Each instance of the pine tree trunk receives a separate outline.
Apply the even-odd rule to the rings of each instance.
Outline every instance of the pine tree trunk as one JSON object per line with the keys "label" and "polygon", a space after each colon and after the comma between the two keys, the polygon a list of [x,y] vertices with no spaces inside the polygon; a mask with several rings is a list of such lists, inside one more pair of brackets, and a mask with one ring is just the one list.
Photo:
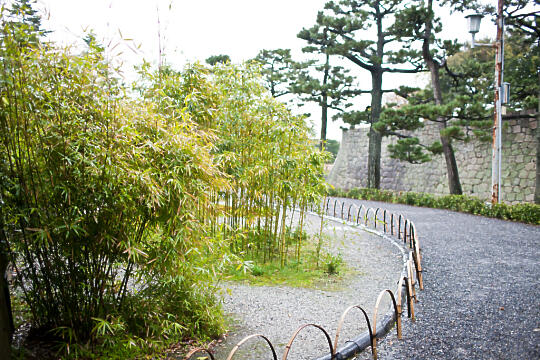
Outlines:
{"label": "pine tree trunk", "polygon": [[328,53],[326,53],[326,59],[324,69],[323,83],[322,98],[321,109],[322,107],[321,122],[321,134],[319,147],[321,151],[326,144],[327,129],[328,109],[328,96],[326,88],[327,83],[329,78],[330,66],[329,61],[330,57]]}
{"label": "pine tree trunk", "polygon": [[368,167],[368,188],[372,188],[379,189],[380,185],[380,173],[381,151],[381,147],[382,137],[380,133],[376,131],[371,128],[369,134],[369,144]]}
{"label": "pine tree trunk", "polygon": [[[450,141],[446,138],[441,135],[440,137],[441,141],[446,164],[448,179],[449,190],[450,194],[462,195],[462,188],[460,182],[457,165],[453,148]],[[444,123],[440,125],[440,131],[446,127]]]}
{"label": "pine tree trunk", "polygon": [[535,197],[534,201],[536,204],[540,204],[540,70],[538,73],[539,88],[538,93],[538,103],[536,119],[536,127],[535,131],[537,147],[536,145],[536,178]]}
{"label": "pine tree trunk", "polygon": [[327,97],[325,94],[323,97],[323,103],[321,107],[322,108],[321,123],[321,133],[319,147],[321,151],[326,144],[327,128],[327,120],[328,112]]}
{"label": "pine tree trunk", "polygon": [[[370,188],[374,188],[378,189],[380,186],[381,150],[382,135],[371,127],[369,134],[368,172],[367,187]],[[382,71],[378,69],[372,72],[372,85],[371,120],[371,125],[379,121],[382,105]]]}
{"label": "pine tree trunk", "polygon": [[[433,89],[433,93],[436,105],[442,105],[443,103],[439,72],[441,65],[432,57],[430,49],[430,43],[432,27],[432,23],[430,19],[426,23],[422,52],[424,60],[430,72],[431,80],[431,84]],[[451,140],[441,134],[440,138],[445,159],[447,171],[449,190],[450,194],[462,195],[462,191],[454,151],[451,144]],[[442,118],[438,118],[439,130],[442,131],[447,126],[446,121]],[[428,1],[428,8],[429,12],[432,12],[432,0]]]}

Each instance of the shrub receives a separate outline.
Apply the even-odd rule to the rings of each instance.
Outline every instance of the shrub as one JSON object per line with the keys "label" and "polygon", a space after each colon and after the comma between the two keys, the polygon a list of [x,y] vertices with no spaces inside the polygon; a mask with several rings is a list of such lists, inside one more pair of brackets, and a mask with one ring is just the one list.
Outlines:
{"label": "shrub", "polygon": [[468,196],[462,196],[462,200],[459,211],[465,212],[477,215],[481,215],[485,212],[485,208],[487,207],[486,203],[480,199]]}
{"label": "shrub", "polygon": [[497,204],[493,204],[490,209],[489,212],[489,216],[492,217],[500,219],[509,219],[509,208],[512,207],[503,203],[499,203]]}
{"label": "shrub", "polygon": [[419,197],[419,194],[415,193],[406,193],[397,201],[410,205],[419,205],[419,200],[418,202]]}
{"label": "shrub", "polygon": [[[496,218],[517,221],[532,224],[540,225],[540,205],[527,203],[512,205],[501,203],[492,205],[478,198],[465,195],[454,195],[436,196],[431,194],[410,192],[396,193],[386,190],[362,188],[355,188],[348,191],[345,197],[364,200],[369,200],[400,203],[409,205],[445,209]],[[336,196],[331,194],[339,194],[341,190],[337,189],[329,192],[329,196]]]}
{"label": "shrub", "polygon": [[337,197],[344,197],[346,196],[346,192],[340,189],[334,188],[329,188],[328,191],[328,196]]}
{"label": "shrub", "polygon": [[77,343],[92,347],[102,341],[95,329],[95,319],[116,319],[115,323],[124,328],[123,338],[134,337],[163,346],[173,339],[165,324],[180,324],[176,339],[186,336],[204,338],[223,331],[220,307],[216,302],[207,261],[218,261],[224,251],[217,239],[206,237],[211,223],[201,214],[213,214],[215,205],[210,202],[210,194],[218,192],[227,181],[216,165],[212,153],[214,136],[196,128],[187,109],[172,114],[162,113],[152,104],[127,98],[114,68],[104,60],[103,50],[90,39],[85,53],[77,55],[51,45],[21,48],[7,22],[2,19],[0,86],[0,222],[5,230],[11,264],[17,268],[16,284],[30,311],[32,325],[44,331],[52,329],[70,345]]}
{"label": "shrub", "polygon": [[521,204],[513,205],[510,209],[509,219],[524,222],[532,224],[540,225],[540,205],[534,204],[525,203]]}
{"label": "shrub", "polygon": [[[346,197],[350,198],[357,199],[361,198],[362,193],[362,189],[358,188],[353,188],[346,193]],[[333,196],[335,195],[330,195],[330,194],[328,195]]]}

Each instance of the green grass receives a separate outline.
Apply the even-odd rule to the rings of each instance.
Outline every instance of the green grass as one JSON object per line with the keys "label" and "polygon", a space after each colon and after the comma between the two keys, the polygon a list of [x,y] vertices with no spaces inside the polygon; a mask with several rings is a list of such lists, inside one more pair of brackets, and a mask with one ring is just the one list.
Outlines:
{"label": "green grass", "polygon": [[[268,286],[283,285],[293,287],[313,288],[331,290],[339,290],[344,282],[357,272],[347,266],[340,255],[332,255],[322,250],[317,258],[317,239],[307,236],[300,261],[294,260],[294,254],[289,254],[287,263],[282,267],[277,256],[270,260],[264,261],[262,255],[251,254],[243,258],[244,266],[230,266],[223,275],[225,280],[245,283],[256,286]],[[294,252],[294,247],[291,245],[290,252]]]}
{"label": "green grass", "polygon": [[324,264],[317,269],[316,264],[310,262],[302,263],[291,262],[282,268],[278,262],[272,262],[268,263],[254,263],[253,268],[244,270],[231,267],[225,275],[225,280],[230,281],[241,282],[256,286],[268,286],[283,285],[293,287],[299,287],[332,290],[339,290],[344,281],[354,274],[355,272],[344,264],[340,265],[339,273],[330,274],[326,270]]}

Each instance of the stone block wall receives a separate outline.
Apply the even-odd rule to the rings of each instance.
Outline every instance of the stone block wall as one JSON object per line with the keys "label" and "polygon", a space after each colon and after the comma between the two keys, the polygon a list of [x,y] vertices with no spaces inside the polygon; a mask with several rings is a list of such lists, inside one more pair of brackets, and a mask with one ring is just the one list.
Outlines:
{"label": "stone block wall", "polygon": [[[536,168],[536,149],[535,130],[538,125],[534,118],[503,121],[503,131],[501,189],[502,200],[507,203],[534,202]],[[433,156],[433,160],[423,164],[412,164],[389,158],[387,145],[396,142],[396,137],[383,138],[381,161],[381,188],[396,191],[426,192],[438,195],[449,194],[444,155]],[[367,127],[349,130],[344,130],[340,149],[332,170],[328,176],[328,182],[335,187],[347,190],[356,187],[365,187],[367,182],[368,131]],[[458,142],[454,145],[459,174],[464,194],[472,195],[488,201],[491,197],[491,143],[482,143],[478,141],[471,141],[467,143]],[[429,125],[418,132],[419,137],[429,143],[439,138],[438,130],[435,125]]]}

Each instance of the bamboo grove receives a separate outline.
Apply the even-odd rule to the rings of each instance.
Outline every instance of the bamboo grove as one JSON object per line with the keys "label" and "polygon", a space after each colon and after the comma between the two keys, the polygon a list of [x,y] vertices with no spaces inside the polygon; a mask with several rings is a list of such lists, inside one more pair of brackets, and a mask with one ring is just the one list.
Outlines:
{"label": "bamboo grove", "polygon": [[[207,131],[219,134],[214,152],[216,160],[227,179],[229,187],[211,194],[212,203],[220,205],[219,222],[211,226],[212,236],[222,236],[230,245],[230,249],[237,254],[245,254],[251,251],[263,252],[265,259],[277,256],[283,265],[287,259],[285,236],[292,223],[294,209],[298,210],[298,217],[301,227],[307,207],[317,201],[326,190],[322,170],[323,163],[328,155],[314,150],[313,144],[309,139],[310,134],[302,117],[292,115],[284,105],[268,95],[267,91],[262,85],[258,66],[254,63],[240,66],[217,64],[210,70],[196,64],[189,66],[181,73],[166,69],[154,74],[146,73],[150,86],[140,89],[145,98],[149,98],[167,111],[175,111],[181,108],[187,108],[194,114],[196,123]],[[301,237],[297,245],[296,257],[300,257]],[[206,219],[202,208],[204,221],[210,223],[212,219]],[[206,216],[216,216],[206,212]]]}
{"label": "bamboo grove", "polygon": [[93,345],[122,344],[127,348],[156,349],[184,336],[203,338],[219,334],[224,327],[214,281],[224,266],[253,252],[285,264],[290,256],[301,257],[302,236],[297,239],[292,252],[287,237],[294,213],[301,228],[306,210],[326,191],[322,171],[325,156],[312,145],[303,117],[293,116],[287,108],[271,97],[263,86],[257,65],[216,65],[210,69],[194,63],[180,72],[166,66],[154,71],[148,63],[140,66],[140,78],[132,87],[125,85],[102,47],[90,36],[82,53],[38,41],[28,43],[33,28],[19,25],[4,10],[0,48],[0,229],[1,249],[15,273],[15,295],[28,306],[33,327],[50,330],[65,343],[65,352],[76,356],[92,352]]}

